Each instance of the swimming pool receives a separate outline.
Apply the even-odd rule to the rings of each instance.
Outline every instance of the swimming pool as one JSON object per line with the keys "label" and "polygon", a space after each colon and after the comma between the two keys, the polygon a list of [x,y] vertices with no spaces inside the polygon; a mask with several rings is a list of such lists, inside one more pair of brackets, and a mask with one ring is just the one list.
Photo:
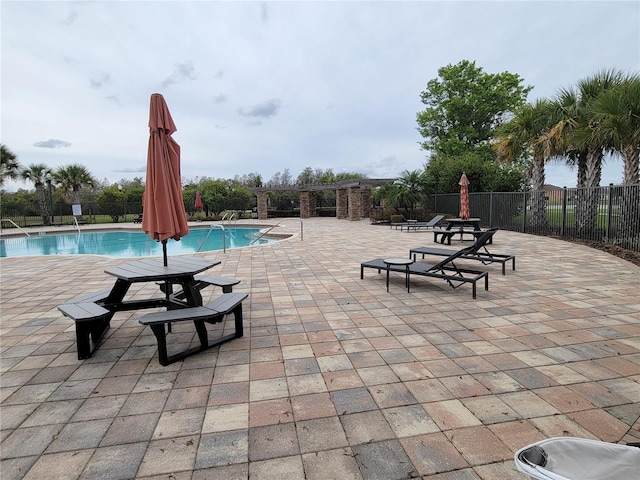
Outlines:
{"label": "swimming pool", "polygon": [[[0,257],[9,257],[55,255],[94,254],[128,258],[133,257],[162,256],[162,244],[151,239],[146,233],[139,231],[116,230],[117,231],[86,231],[75,233],[36,235],[4,238],[0,240]],[[176,255],[223,249],[222,229],[191,228],[189,234],[178,241],[168,240],[167,245],[167,253]],[[266,243],[277,241],[277,239],[263,237],[256,240],[256,235],[261,228],[225,227],[226,249]]]}

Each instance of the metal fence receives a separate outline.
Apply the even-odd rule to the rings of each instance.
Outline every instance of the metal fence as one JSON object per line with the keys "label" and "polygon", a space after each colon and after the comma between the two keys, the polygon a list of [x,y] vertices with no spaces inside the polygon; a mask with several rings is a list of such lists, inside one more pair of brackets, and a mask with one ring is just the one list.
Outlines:
{"label": "metal fence", "polygon": [[[492,227],[532,234],[552,236],[616,245],[632,251],[640,251],[640,184],[632,185],[599,187],[595,188],[566,188],[547,191],[471,193],[470,198],[471,216],[480,218],[483,226]],[[460,194],[441,194],[429,197],[427,208],[434,212],[458,216],[460,205]]]}
{"label": "metal fence", "polygon": [[[591,188],[568,188],[529,192],[508,192],[470,193],[471,216],[480,218],[483,226],[534,234],[560,237],[616,245],[632,251],[640,251],[640,184]],[[94,222],[104,222],[130,220],[142,213],[142,202],[103,204],[94,203],[82,204],[83,217]],[[43,221],[38,204],[1,203],[0,208],[0,218],[10,220],[21,227],[33,225],[42,225]],[[460,205],[459,193],[434,195],[428,198],[426,207],[428,211],[458,216]],[[72,206],[64,203],[53,204],[53,223],[71,223],[73,219]],[[326,206],[331,204],[329,197]],[[2,228],[10,226],[5,223]]]}
{"label": "metal fence", "polygon": [[[92,203],[82,204],[82,217],[93,222],[102,223],[106,222],[131,221],[142,212],[142,202],[119,202],[117,203]],[[40,226],[47,223],[42,217],[41,209],[37,203],[15,203],[3,202],[0,206],[0,219],[9,220],[21,227]],[[50,224],[71,224],[73,220],[73,212],[71,204],[61,202],[47,206]],[[9,227],[8,223],[3,223],[2,228]]]}

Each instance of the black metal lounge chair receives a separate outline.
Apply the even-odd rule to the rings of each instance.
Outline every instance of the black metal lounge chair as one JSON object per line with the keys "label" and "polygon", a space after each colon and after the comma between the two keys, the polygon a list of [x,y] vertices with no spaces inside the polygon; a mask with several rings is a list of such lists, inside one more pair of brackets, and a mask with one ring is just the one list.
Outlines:
{"label": "black metal lounge chair", "polygon": [[399,226],[402,232],[406,228],[407,232],[412,230],[416,231],[423,228],[427,229],[434,228],[443,218],[444,220],[445,215],[437,215],[427,222],[410,221],[402,222],[391,223],[390,228],[394,228],[397,230]]}
{"label": "black metal lounge chair", "polygon": [[[454,253],[437,264],[429,264],[421,262],[415,262],[409,265],[409,273],[410,277],[414,275],[443,279],[454,289],[465,283],[471,283],[472,287],[472,297],[476,299],[476,283],[480,280],[484,278],[484,288],[488,291],[488,272],[461,268],[460,268],[453,262],[463,256],[471,246]],[[406,266],[399,266],[389,265],[381,258],[361,263],[361,279],[364,279],[364,268],[371,268],[377,269],[379,273],[384,270],[406,273]]]}
{"label": "black metal lounge chair", "polygon": [[[498,254],[490,253],[486,245],[492,243],[492,237],[498,229],[493,228],[485,231],[479,236],[473,245],[464,249],[465,253],[459,257],[462,259],[479,261],[486,265],[494,262],[501,263],[502,267],[502,275],[505,275],[505,265],[508,261],[512,261],[512,270],[515,270],[515,255]],[[416,254],[422,254],[422,260],[426,255],[441,256],[450,256],[456,252],[455,250],[443,249],[428,247],[417,247],[410,249],[409,256],[416,260]]]}

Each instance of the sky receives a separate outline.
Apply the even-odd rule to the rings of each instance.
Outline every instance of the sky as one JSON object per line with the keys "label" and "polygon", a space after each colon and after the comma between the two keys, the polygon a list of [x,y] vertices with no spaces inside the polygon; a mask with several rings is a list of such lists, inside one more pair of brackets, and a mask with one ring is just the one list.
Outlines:
{"label": "sky", "polygon": [[[442,67],[470,59],[487,73],[512,72],[534,87],[528,99],[547,98],[604,68],[640,73],[640,1],[292,1],[288,2],[154,1],[1,1],[0,6],[1,46],[0,141],[14,152],[23,166],[40,162],[54,168],[80,162],[98,179],[114,183],[122,179],[145,178],[150,94],[163,94],[178,130],[172,137],[180,144],[183,181],[204,177],[225,178],[257,173],[266,181],[287,168],[294,179],[306,168],[362,173],[371,178],[394,178],[406,170],[423,169],[429,153],[421,150],[415,115],[426,108],[419,96]],[[577,172],[557,163],[546,166],[546,184],[575,187]],[[622,183],[622,161],[608,159],[603,170],[602,185]],[[8,182],[4,189],[33,188],[30,184]]]}

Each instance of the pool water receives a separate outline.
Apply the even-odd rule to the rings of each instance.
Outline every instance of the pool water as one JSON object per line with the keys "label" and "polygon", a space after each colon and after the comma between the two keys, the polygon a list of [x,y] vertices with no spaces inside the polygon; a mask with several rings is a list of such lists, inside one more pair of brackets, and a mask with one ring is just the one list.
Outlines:
{"label": "pool water", "polygon": [[[153,240],[143,231],[126,231],[86,231],[78,233],[35,235],[0,239],[0,257],[56,255],[92,254],[126,258],[133,257],[162,256],[162,244]],[[189,234],[179,241],[167,240],[167,253],[176,255],[223,249],[222,229],[191,228]],[[276,241],[276,239],[260,238],[256,240],[260,228],[233,228],[225,227],[226,247],[228,249]]]}

